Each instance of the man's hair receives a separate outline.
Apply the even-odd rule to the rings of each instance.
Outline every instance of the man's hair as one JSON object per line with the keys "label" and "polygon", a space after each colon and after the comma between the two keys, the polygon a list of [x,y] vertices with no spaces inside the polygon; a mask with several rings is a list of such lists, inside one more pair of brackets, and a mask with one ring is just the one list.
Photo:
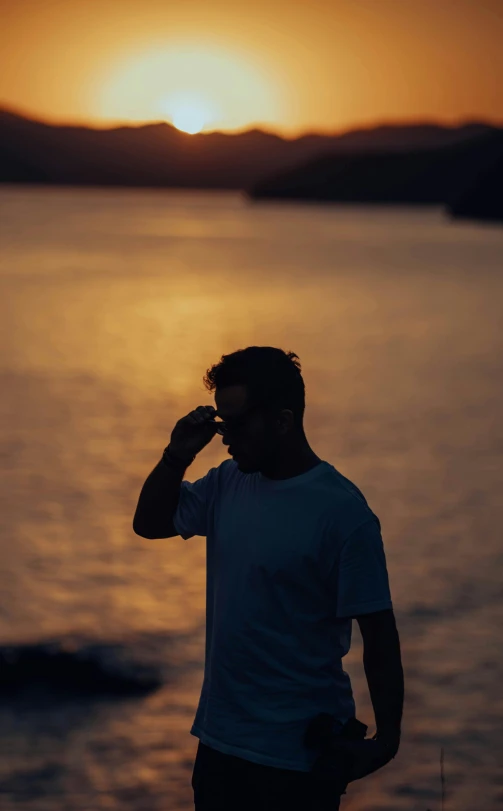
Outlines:
{"label": "man's hair", "polygon": [[305,407],[305,388],[299,359],[296,353],[269,346],[250,346],[222,356],[220,362],[208,369],[203,379],[206,390],[211,391],[233,385],[246,385],[250,404],[260,403],[281,409],[289,409],[293,412],[295,430],[302,429],[303,418]]}

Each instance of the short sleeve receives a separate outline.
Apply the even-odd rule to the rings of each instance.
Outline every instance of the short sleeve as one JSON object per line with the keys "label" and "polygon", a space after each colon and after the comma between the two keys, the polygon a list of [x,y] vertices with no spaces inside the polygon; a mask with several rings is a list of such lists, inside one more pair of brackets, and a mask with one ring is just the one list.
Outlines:
{"label": "short sleeve", "polygon": [[211,468],[205,476],[193,482],[182,480],[179,501],[173,519],[173,524],[178,534],[186,540],[196,535],[207,536],[208,532],[209,516],[212,509],[217,477],[217,468]]}
{"label": "short sleeve", "polygon": [[336,617],[340,618],[345,617],[355,617],[362,614],[378,612],[393,607],[391,597],[384,546],[378,519],[375,517],[365,522],[350,535],[343,544],[340,554],[338,564],[331,573],[331,584],[337,595]]}

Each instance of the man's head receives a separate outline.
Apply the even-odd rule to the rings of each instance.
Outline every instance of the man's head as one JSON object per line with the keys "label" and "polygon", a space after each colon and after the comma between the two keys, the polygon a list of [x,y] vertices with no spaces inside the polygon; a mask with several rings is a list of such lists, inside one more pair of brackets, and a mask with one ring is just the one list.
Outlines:
{"label": "man's head", "polygon": [[223,444],[229,446],[242,472],[253,472],[267,468],[276,457],[305,441],[303,418],[305,406],[305,389],[297,354],[272,347],[251,346],[228,355],[223,355],[220,362],[207,371],[203,381],[208,391],[215,391],[215,402],[218,415],[222,420],[227,421],[223,436]]}

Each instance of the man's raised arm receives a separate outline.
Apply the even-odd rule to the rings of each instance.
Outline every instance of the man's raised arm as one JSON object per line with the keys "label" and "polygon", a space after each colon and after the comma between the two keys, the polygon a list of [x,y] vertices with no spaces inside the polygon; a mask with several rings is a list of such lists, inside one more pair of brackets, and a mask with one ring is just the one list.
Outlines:
{"label": "man's raised arm", "polygon": [[133,531],[144,538],[153,539],[173,537],[178,534],[172,522],[179,502],[181,484],[187,467],[191,464],[198,452],[208,444],[216,433],[218,426],[213,420],[215,409],[211,406],[199,406],[177,422],[172,432],[170,442],[163,454],[162,458],[147,478],[142,488],[133,520]]}

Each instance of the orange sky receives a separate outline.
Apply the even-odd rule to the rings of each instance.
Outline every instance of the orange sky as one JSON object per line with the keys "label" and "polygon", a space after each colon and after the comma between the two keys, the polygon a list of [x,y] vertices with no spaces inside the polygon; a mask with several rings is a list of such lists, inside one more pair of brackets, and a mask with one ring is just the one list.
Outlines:
{"label": "orange sky", "polygon": [[379,122],[433,119],[448,123],[475,118],[503,122],[503,0],[299,0],[33,0],[0,0],[0,104],[51,122],[88,123],[100,127],[126,121],[172,120],[188,103],[205,119],[205,128],[236,130],[258,125],[291,136],[307,131],[332,132]]}

